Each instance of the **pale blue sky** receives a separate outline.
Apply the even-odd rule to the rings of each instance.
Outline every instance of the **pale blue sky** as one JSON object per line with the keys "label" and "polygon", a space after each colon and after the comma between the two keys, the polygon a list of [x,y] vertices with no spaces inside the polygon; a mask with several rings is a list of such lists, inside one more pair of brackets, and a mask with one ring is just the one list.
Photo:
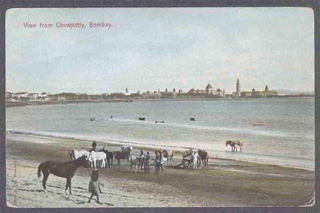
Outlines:
{"label": "pale blue sky", "polygon": [[[215,88],[225,89],[228,94],[235,91],[235,82],[239,77],[242,90],[263,90],[266,84],[271,89],[284,89],[308,91],[314,91],[314,21],[313,10],[306,8],[141,8],[110,8],[108,9],[13,9],[6,12],[6,90],[13,92],[21,91],[58,93],[63,92],[79,92],[96,93],[124,91],[126,87],[131,92],[151,90],[181,89],[185,92],[192,88],[203,89],[209,83]],[[56,22],[70,23],[81,22],[86,25],[86,29],[60,29],[55,26]],[[52,23],[54,27],[50,29],[30,29],[23,26],[24,22],[35,23]],[[107,22],[113,25],[112,29],[96,28],[89,28],[89,22]]]}

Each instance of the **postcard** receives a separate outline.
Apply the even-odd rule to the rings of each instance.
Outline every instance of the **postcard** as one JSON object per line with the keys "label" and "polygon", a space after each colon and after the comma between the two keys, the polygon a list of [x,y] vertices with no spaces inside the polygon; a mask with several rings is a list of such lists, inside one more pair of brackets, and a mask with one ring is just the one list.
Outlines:
{"label": "postcard", "polygon": [[315,143],[314,14],[312,9],[299,7],[227,8],[219,7],[151,8],[21,8],[9,9],[6,14],[6,204],[13,208],[65,208],[216,207],[298,207],[315,205]]}

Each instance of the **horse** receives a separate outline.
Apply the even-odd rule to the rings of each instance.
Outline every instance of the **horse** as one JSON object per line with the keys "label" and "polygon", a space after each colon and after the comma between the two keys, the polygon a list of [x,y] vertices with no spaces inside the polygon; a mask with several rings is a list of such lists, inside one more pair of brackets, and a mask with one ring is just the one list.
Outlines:
{"label": "horse", "polygon": [[130,153],[126,152],[115,151],[114,153],[113,151],[114,157],[117,161],[118,159],[118,165],[120,165],[120,159],[126,159],[127,161],[127,165],[129,162]]}
{"label": "horse", "polygon": [[121,148],[121,152],[125,153],[129,153],[129,155],[133,148],[131,147],[133,146],[121,146],[120,150]]}
{"label": "horse", "polygon": [[173,151],[163,150],[163,157],[165,158],[164,161],[165,161],[164,164],[168,166],[172,166],[173,155]]}
{"label": "horse", "polygon": [[104,152],[106,154],[107,158],[106,157],[107,163],[106,167],[107,166],[110,168],[113,164],[113,155],[114,157],[113,152],[109,152],[107,149],[106,151],[104,146],[103,149],[102,149],[98,152]]}
{"label": "horse", "polygon": [[62,163],[54,161],[49,160],[42,163],[38,166],[38,170],[37,174],[39,179],[41,177],[41,173],[42,171],[44,177],[43,178],[42,184],[45,192],[47,192],[46,187],[46,182],[48,178],[48,177],[51,173],[56,176],[66,178],[66,187],[65,192],[67,195],[67,191],[69,187],[69,194],[71,194],[71,178],[74,176],[75,172],[79,167],[84,166],[87,164],[87,156],[81,156],[81,157],[75,160]]}
{"label": "horse", "polygon": [[233,140],[231,141],[226,141],[226,146],[230,145],[232,150],[233,151],[237,151],[237,147],[235,146],[239,146],[241,152],[242,150],[243,143],[239,140]]}
{"label": "horse", "polygon": [[207,152],[204,150],[199,149],[198,152],[198,153],[200,157],[202,162],[204,162],[204,166],[207,168],[209,166],[208,162],[209,160],[209,156],[208,152]]}
{"label": "horse", "polygon": [[232,151],[235,151],[236,148],[234,143],[232,142],[234,141],[226,141],[226,146],[230,145]]}
{"label": "horse", "polygon": [[91,151],[89,154],[88,158],[91,164],[92,162],[93,164],[94,169],[96,167],[96,163],[98,160],[98,162],[102,161],[102,163],[101,167],[105,167],[105,163],[106,157],[107,159],[106,153],[102,152],[99,152]]}
{"label": "horse", "polygon": [[75,149],[74,149],[69,152],[68,153],[71,159],[73,160],[77,159],[82,156],[87,155],[90,153],[86,150],[81,150],[79,151]]}
{"label": "horse", "polygon": [[139,169],[140,167],[140,173],[142,170],[142,165],[145,158],[145,156],[143,155],[141,156],[130,156],[130,160],[129,158],[130,163],[130,167],[131,167],[130,171],[132,171],[133,166],[135,166],[135,170],[133,171],[136,172],[138,167]]}
{"label": "horse", "polygon": [[241,152],[242,150],[243,143],[239,140],[234,140],[232,141],[227,141],[226,144],[227,147],[227,143],[234,149],[231,151],[237,151],[237,145],[240,149]]}
{"label": "horse", "polygon": [[233,140],[234,145],[235,145],[236,150],[237,152],[237,147],[236,147],[237,145],[240,149],[241,152],[242,150],[243,142],[239,140]]}

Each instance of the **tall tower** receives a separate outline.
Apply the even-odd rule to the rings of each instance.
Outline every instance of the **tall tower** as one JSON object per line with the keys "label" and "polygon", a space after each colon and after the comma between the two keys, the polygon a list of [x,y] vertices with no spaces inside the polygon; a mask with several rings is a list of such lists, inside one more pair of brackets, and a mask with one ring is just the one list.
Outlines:
{"label": "tall tower", "polygon": [[240,92],[241,94],[240,89],[240,85],[239,78],[237,79],[236,88],[236,96],[239,97],[240,97]]}

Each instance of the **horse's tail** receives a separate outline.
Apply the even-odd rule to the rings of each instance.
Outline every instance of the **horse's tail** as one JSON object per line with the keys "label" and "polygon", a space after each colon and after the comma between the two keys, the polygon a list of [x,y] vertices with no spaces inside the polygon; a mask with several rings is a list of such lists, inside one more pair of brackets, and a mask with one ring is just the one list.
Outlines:
{"label": "horse's tail", "polygon": [[40,164],[38,167],[38,172],[37,173],[39,179],[41,177],[42,165],[44,164]]}

